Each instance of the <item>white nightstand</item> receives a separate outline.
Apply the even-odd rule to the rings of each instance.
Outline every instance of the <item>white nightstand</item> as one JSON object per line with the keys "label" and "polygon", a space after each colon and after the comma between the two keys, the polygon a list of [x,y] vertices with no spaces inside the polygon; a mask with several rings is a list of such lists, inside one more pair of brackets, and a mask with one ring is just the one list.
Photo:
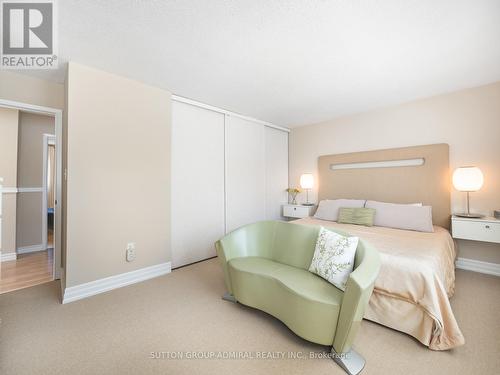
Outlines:
{"label": "white nightstand", "polygon": [[477,218],[465,218],[456,216],[452,216],[452,234],[453,238],[470,240],[487,242],[500,243],[500,220],[491,217]]}
{"label": "white nightstand", "polygon": [[286,204],[284,205],[283,206],[283,216],[287,218],[297,219],[312,216],[313,212],[314,212],[315,206],[294,205],[292,204]]}

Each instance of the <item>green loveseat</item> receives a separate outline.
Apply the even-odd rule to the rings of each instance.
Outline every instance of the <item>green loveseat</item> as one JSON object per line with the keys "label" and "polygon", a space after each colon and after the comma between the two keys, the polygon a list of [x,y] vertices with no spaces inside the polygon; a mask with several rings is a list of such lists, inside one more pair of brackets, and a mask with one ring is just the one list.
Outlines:
{"label": "green loveseat", "polygon": [[283,322],[300,337],[318,344],[332,346],[333,357],[348,373],[359,373],[364,366],[364,359],[351,348],[361,322],[380,268],[380,259],[377,251],[364,241],[360,240],[356,253],[354,270],[350,275],[344,292],[320,277],[308,271],[314,253],[319,227],[308,226],[276,221],[264,221],[242,227],[228,234],[215,244],[218,256],[222,264],[225,282],[228,292],[224,299],[233,300],[269,313]]}

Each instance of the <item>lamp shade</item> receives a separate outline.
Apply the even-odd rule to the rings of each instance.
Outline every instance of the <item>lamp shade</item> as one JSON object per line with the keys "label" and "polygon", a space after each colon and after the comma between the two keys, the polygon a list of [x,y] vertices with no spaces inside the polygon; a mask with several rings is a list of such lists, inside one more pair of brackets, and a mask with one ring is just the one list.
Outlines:
{"label": "lamp shade", "polygon": [[455,188],[459,191],[476,191],[480,190],[483,184],[484,180],[483,174],[479,168],[471,166],[472,167],[460,167],[455,170],[453,174],[453,184]]}
{"label": "lamp shade", "polygon": [[300,178],[300,184],[301,188],[306,189],[312,189],[314,185],[314,179],[312,174],[302,174]]}

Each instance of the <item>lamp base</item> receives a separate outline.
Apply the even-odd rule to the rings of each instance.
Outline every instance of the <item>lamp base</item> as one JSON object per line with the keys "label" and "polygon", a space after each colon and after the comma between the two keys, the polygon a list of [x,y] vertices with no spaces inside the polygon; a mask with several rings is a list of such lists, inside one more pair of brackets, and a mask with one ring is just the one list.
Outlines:
{"label": "lamp base", "polygon": [[312,203],[302,203],[303,206],[313,206],[316,204]]}
{"label": "lamp base", "polygon": [[485,215],[470,213],[454,213],[454,216],[468,218],[483,218]]}

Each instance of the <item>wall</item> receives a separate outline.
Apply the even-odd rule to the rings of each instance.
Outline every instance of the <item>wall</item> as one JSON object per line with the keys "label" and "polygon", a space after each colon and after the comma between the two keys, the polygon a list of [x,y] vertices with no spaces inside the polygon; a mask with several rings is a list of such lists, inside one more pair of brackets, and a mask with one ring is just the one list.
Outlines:
{"label": "wall", "polygon": [[[127,79],[76,64],[71,62],[68,67],[67,88],[67,158],[68,178],[67,182],[66,273],[65,283],[67,287],[169,261],[170,257],[170,158],[171,96],[168,92]],[[136,242],[137,259],[129,264],[125,260],[125,249],[128,242]]]}
{"label": "wall", "polygon": [[[17,110],[0,108],[0,175],[3,179],[3,189],[16,188],[17,184],[18,120],[19,114]],[[4,191],[0,196],[2,200],[2,211],[1,246],[0,250],[3,255],[16,252],[16,193],[9,193]]]}
{"label": "wall", "polygon": [[43,106],[60,109],[64,109],[64,90],[63,85],[21,74],[18,74],[3,70],[0,70],[0,99],[20,102],[35,105]]}
{"label": "wall", "polygon": [[[292,129],[290,136],[290,186],[298,186],[301,173],[312,172],[316,174],[317,158],[322,155],[438,143],[448,143],[450,147],[450,165],[452,169],[465,165],[475,165],[481,168],[486,179],[482,190],[471,195],[471,210],[491,215],[494,209],[500,209],[500,82],[493,84],[429,98],[378,110],[344,117],[318,124]],[[500,245],[465,241],[459,241],[459,256],[496,263],[500,263]],[[452,212],[465,211],[465,194],[452,190]],[[316,198],[318,191],[314,190],[312,195]]]}
{"label": "wall", "polygon": [[0,108],[0,175],[3,179],[3,183],[4,187],[17,187],[17,167],[18,145],[18,119],[19,115],[18,110],[4,108]]}
{"label": "wall", "polygon": [[[19,125],[17,173],[17,184],[18,188],[39,188],[43,187],[43,134],[55,134],[55,120],[53,117],[21,112],[19,118]],[[16,228],[17,234],[16,240],[18,248],[37,245],[42,245],[42,191],[36,192],[19,192],[17,200],[17,224]]]}

